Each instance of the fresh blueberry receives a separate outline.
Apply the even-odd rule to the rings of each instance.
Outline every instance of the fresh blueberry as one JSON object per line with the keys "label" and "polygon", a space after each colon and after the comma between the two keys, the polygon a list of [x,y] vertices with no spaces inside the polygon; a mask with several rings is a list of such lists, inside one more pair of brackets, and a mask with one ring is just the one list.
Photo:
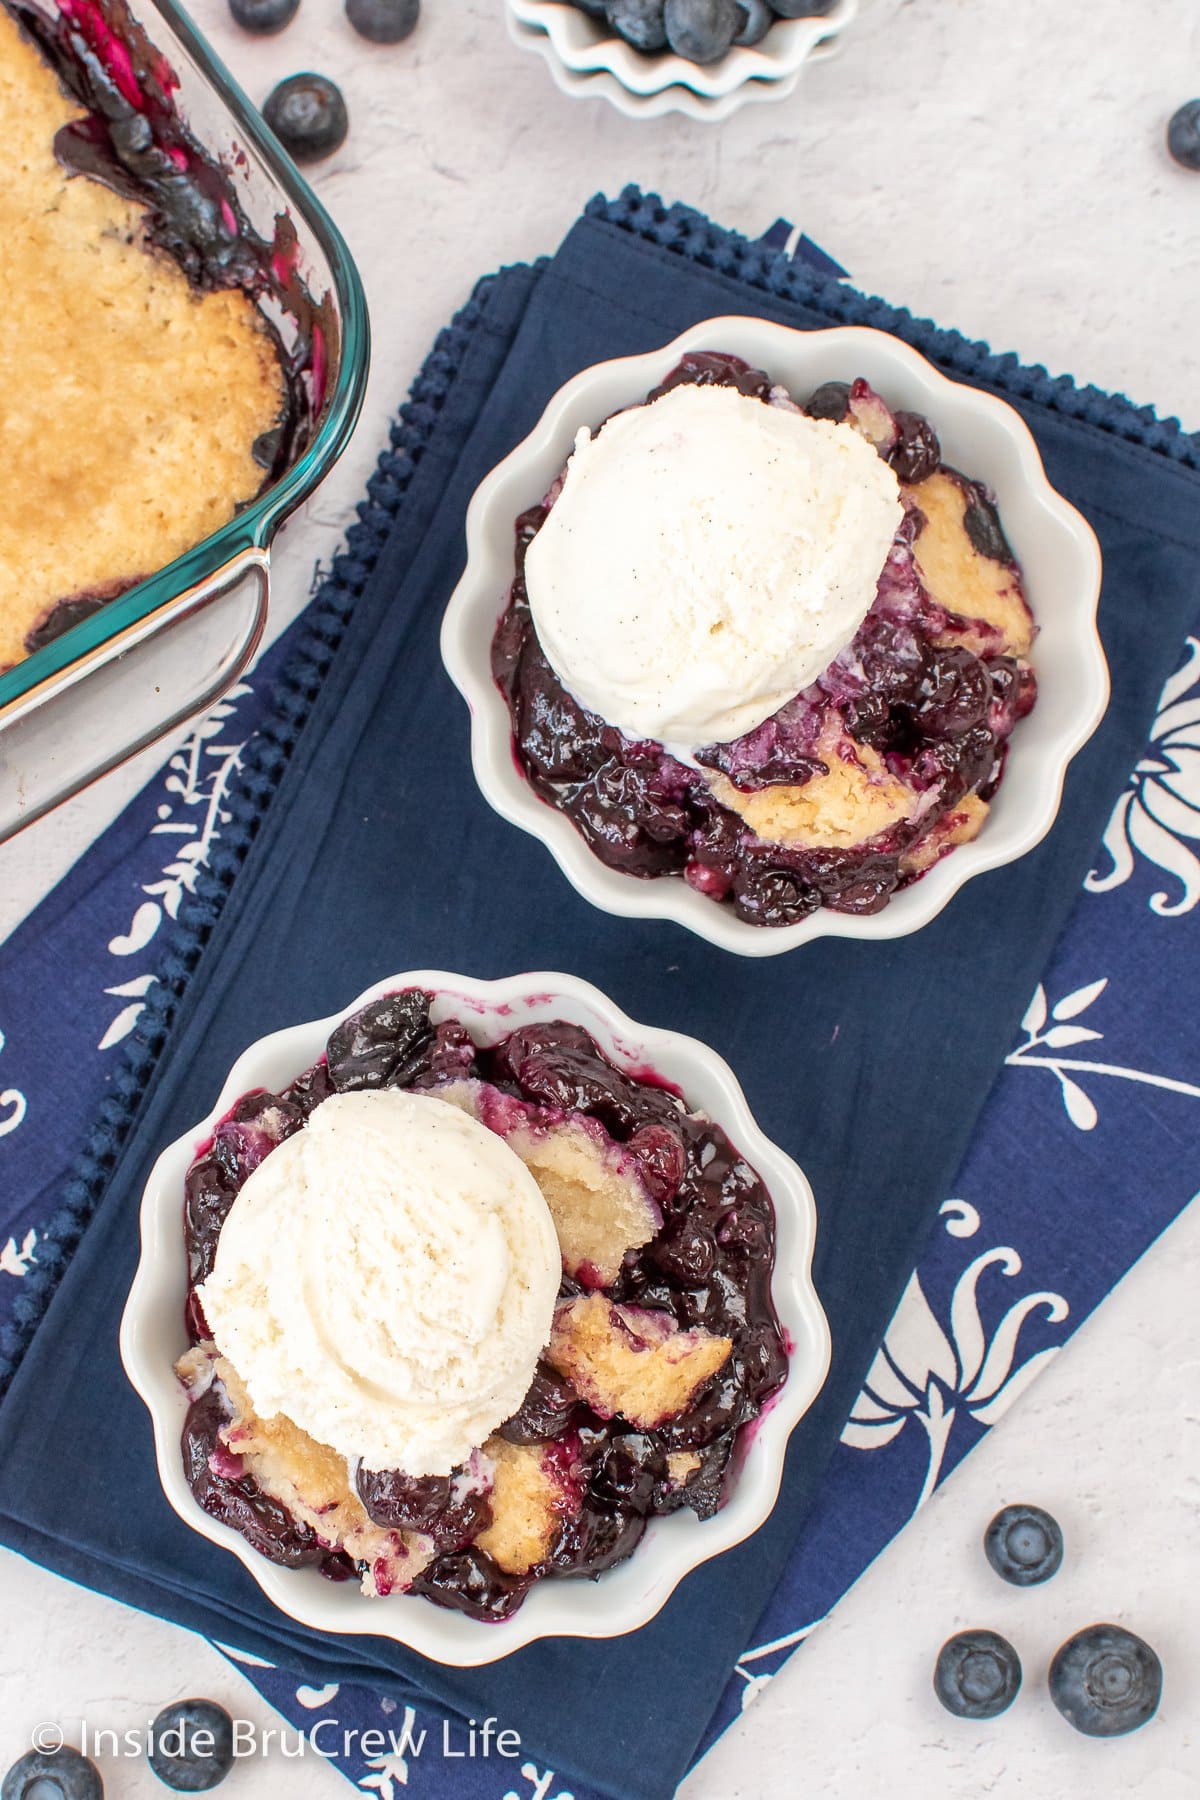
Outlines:
{"label": "fresh blueberry", "polygon": [[1051,1664],[1048,1680],[1052,1701],[1063,1716],[1080,1732],[1091,1737],[1110,1737],[1126,1734],[1147,1722],[1158,1708],[1162,1690],[1162,1667],[1155,1650],[1134,1634],[1114,1624],[1097,1624],[1079,1631],[1058,1650]]}
{"label": "fresh blueberry", "polygon": [[278,32],[288,25],[297,13],[300,0],[229,0],[229,8],[235,22],[247,31],[262,35]]}
{"label": "fresh blueberry", "polygon": [[649,53],[667,48],[667,38],[664,23],[664,0],[607,0],[606,15],[610,27],[635,49]]}
{"label": "fresh blueberry", "polygon": [[778,16],[769,0],[737,0],[746,16],[744,25],[733,40],[735,45],[742,47],[754,46],[762,40]]}
{"label": "fresh blueberry", "polygon": [[985,1554],[991,1566],[1003,1580],[1020,1587],[1037,1585],[1051,1578],[1062,1564],[1064,1544],[1061,1528],[1052,1516],[1039,1507],[1025,1504],[1013,1504],[1002,1509],[989,1524],[984,1539]]}
{"label": "fresh blueberry", "polygon": [[607,0],[571,0],[577,9],[595,18],[606,19]]}
{"label": "fresh blueberry", "polygon": [[170,1704],[160,1711],[153,1722],[148,1760],[155,1775],[170,1789],[183,1793],[202,1793],[214,1788],[222,1782],[234,1764],[233,1725],[230,1715],[214,1701],[193,1698]]}
{"label": "fresh blueberry", "polygon": [[743,12],[737,0],[665,0],[664,21],[669,46],[677,54],[699,65],[710,64],[726,54],[742,26]]}
{"label": "fresh blueberry", "polygon": [[0,1800],[104,1800],[104,1783],[94,1763],[74,1748],[66,1746],[53,1755],[34,1750],[28,1752],[9,1768],[0,1787]]}
{"label": "fresh blueberry", "polygon": [[345,0],[345,12],[350,25],[360,36],[376,44],[389,44],[398,42],[408,37],[416,27],[420,12],[420,0]]}
{"label": "fresh blueberry", "polygon": [[1021,1664],[1015,1649],[1005,1638],[990,1630],[978,1629],[960,1632],[946,1642],[939,1652],[934,1675],[934,1689],[943,1706],[955,1716],[976,1720],[990,1719],[1004,1712],[1012,1703],[1021,1685]]}
{"label": "fresh blueberry", "polygon": [[839,0],[770,0],[776,14],[783,18],[789,19],[824,16],[831,12],[837,4]]}
{"label": "fresh blueberry", "polygon": [[1180,107],[1170,119],[1167,129],[1167,147],[1172,158],[1183,167],[1192,171],[1200,171],[1200,99],[1193,99]]}
{"label": "fresh blueberry", "polygon": [[342,94],[333,82],[319,74],[303,73],[284,79],[273,89],[263,107],[263,117],[287,152],[298,162],[315,161],[332,153],[344,142],[348,129],[348,114]]}

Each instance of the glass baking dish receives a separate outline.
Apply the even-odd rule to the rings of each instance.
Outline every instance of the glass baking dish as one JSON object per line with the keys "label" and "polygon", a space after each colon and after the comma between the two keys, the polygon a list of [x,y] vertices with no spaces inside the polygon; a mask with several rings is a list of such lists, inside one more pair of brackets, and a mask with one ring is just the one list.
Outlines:
{"label": "glass baking dish", "polygon": [[[189,134],[222,173],[236,208],[281,277],[277,289],[259,296],[308,411],[288,462],[232,520],[192,549],[0,675],[0,842],[132,755],[209,707],[245,671],[261,640],[269,609],[271,543],[281,523],[314,491],[347,443],[362,403],[369,356],[369,322],[360,277],[340,233],[250,103],[174,0],[116,0],[115,17],[130,17],[176,82],[170,104]],[[86,12],[103,19],[106,9],[89,0],[36,0],[36,12],[58,22],[72,44],[81,40],[69,27]]]}

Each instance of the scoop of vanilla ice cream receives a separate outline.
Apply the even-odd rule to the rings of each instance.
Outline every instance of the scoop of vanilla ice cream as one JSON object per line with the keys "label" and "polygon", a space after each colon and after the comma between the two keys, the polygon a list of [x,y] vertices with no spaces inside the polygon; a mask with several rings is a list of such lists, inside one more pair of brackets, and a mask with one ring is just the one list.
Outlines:
{"label": "scoop of vanilla ice cream", "polygon": [[532,1175],[504,1140],[457,1108],[430,1096],[396,1089],[333,1095],[249,1175],[223,1224],[213,1272],[197,1292],[219,1350],[234,1364],[261,1416],[283,1413],[311,1436],[371,1469],[401,1469],[415,1476],[449,1473],[516,1411],[528,1390],[540,1352],[548,1340],[561,1273],[560,1251],[550,1211]]}
{"label": "scoop of vanilla ice cream", "polygon": [[533,622],[548,660],[574,699],[634,739],[655,739],[681,751],[735,739],[761,723],[815,679],[853,638],[875,597],[877,583],[903,512],[895,475],[857,430],[744,396],[732,388],[690,384],[610,418],[596,435],[580,431],[560,494],[528,550],[524,572]]}

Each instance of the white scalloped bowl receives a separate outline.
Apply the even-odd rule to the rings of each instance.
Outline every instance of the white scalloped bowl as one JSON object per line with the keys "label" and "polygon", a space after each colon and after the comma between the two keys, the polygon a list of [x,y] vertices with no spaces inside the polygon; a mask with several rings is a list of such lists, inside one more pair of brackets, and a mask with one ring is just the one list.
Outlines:
{"label": "white scalloped bowl", "polygon": [[[256,1042],[237,1059],[207,1117],[164,1150],[152,1170],[141,1204],[141,1256],[121,1322],[120,1349],[125,1371],[151,1414],[159,1475],[166,1498],[185,1524],[238,1558],[269,1600],[290,1617],[319,1631],[383,1636],[443,1663],[462,1667],[484,1665],[547,1636],[610,1637],[627,1633],[652,1619],[688,1572],[746,1539],[768,1518],[777,1497],[789,1435],[823,1387],[830,1361],[830,1332],[812,1281],[811,1266],[817,1220],[812,1191],[801,1169],[756,1125],[734,1073],[714,1051],[690,1036],[633,1022],[595,987],[568,975],[540,972],[490,982],[438,971],[415,971],[381,980],[335,1016],[278,1031]],[[479,1041],[494,1041],[524,1023],[562,1018],[585,1027],[616,1065],[636,1072],[652,1069],[716,1122],[762,1177],[777,1214],[777,1253],[771,1293],[789,1345],[789,1373],[782,1389],[743,1436],[729,1501],[711,1521],[683,1512],[653,1519],[632,1557],[593,1582],[564,1580],[538,1583],[513,1619],[486,1625],[413,1596],[369,1601],[353,1583],[331,1584],[313,1568],[286,1571],[257,1554],[237,1532],[206,1515],[184,1479],[179,1445],[188,1403],[172,1367],[189,1345],[183,1319],[187,1288],[182,1213],[185,1171],[239,1096],[260,1087],[276,1091],[322,1057],[330,1031],[345,1017],[388,992],[415,986],[435,992],[434,1019],[461,1018]]]}
{"label": "white scalloped bowl", "polygon": [[[678,84],[649,95],[632,94],[607,70],[580,74],[564,66],[545,31],[522,24],[510,10],[506,15],[509,36],[517,46],[531,51],[544,61],[557,88],[570,98],[603,99],[627,117],[650,118],[675,113],[706,123],[716,123],[748,104],[786,99],[797,89],[803,69],[777,80],[750,79],[726,95],[713,97],[700,94]],[[821,39],[806,59],[810,63],[824,62],[837,52],[841,41],[838,36]]]}
{"label": "white scalloped bowl", "polygon": [[631,97],[650,97],[680,87],[712,100],[728,96],[748,82],[771,83],[794,77],[818,45],[836,37],[855,17],[859,0],[841,0],[825,15],[776,22],[758,46],[735,47],[713,64],[699,65],[667,51],[653,56],[640,53],[615,34],[605,31],[591,16],[562,0],[508,0],[509,13],[517,22],[545,33],[554,55],[566,70],[578,74],[608,72]]}
{"label": "white scalloped bowl", "polygon": [[[1108,671],[1096,623],[1101,574],[1100,550],[1089,524],[1049,483],[1033,436],[1015,410],[996,397],[947,378],[915,350],[890,334],[857,326],[805,332],[752,317],[734,316],[704,320],[658,351],[591,366],[556,392],[533,431],[486,477],[471,500],[466,519],[467,564],[442,621],[443,663],[469,706],[472,762],[478,786],[496,812],[543,842],[579,894],[616,916],[674,921],[720,947],[747,956],[769,956],[827,936],[882,941],[912,933],[935,918],[970,877],[1015,861],[1039,843],[1055,822],[1068,763],[1096,730],[1108,702]],[[509,713],[490,669],[490,643],[513,577],[513,524],[518,515],[540,500],[567,462],[580,426],[598,427],[612,412],[639,401],[692,349],[722,350],[739,355],[802,397],[827,380],[865,377],[892,406],[926,413],[938,431],[946,461],[992,488],[1039,628],[1031,656],[1039,687],[1038,704],[1013,732],[1004,778],[979,836],[955,848],[875,915],[858,917],[822,908],[794,926],[752,926],[675,877],[643,880],[610,868],[594,854],[568,818],[534,793],[514,757]]]}

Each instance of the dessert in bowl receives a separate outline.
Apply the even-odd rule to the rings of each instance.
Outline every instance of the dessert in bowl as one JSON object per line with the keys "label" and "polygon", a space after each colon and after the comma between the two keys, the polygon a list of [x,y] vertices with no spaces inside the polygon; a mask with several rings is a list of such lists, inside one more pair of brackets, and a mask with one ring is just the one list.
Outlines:
{"label": "dessert in bowl", "polygon": [[802,1172],[757,1130],[728,1067],[696,1041],[633,1024],[591,987],[560,975],[536,975],[489,983],[420,972],[381,983],[344,1015],[265,1038],[237,1062],[209,1119],[161,1156],[143,1198],[143,1253],[121,1328],[124,1365],[151,1411],[163,1489],[186,1523],[234,1551],[282,1610],[319,1628],[386,1635],[447,1662],[486,1662],[545,1634],[615,1635],[648,1620],[690,1568],[746,1537],[771,1511],[789,1433],[820,1389],[829,1361],[828,1331],[809,1276],[815,1216]]}
{"label": "dessert in bowl", "polygon": [[1095,625],[1100,555],[1088,525],[1048,484],[1027,427],[1004,402],[948,380],[896,338],[854,327],[805,334],[757,320],[728,318],[697,326],[660,352],[588,369],[555,396],[534,433],[482,484],[468,515],[468,565],[443,622],[443,658],[471,707],[472,759],[481,790],[501,813],[543,839],[584,896],[618,914],[673,918],[730,949],[766,955],[823,934],[891,938],[929,921],[971,873],[1009,861],[1036,843],[1053,822],[1067,763],[1101,718],[1108,679]]}

